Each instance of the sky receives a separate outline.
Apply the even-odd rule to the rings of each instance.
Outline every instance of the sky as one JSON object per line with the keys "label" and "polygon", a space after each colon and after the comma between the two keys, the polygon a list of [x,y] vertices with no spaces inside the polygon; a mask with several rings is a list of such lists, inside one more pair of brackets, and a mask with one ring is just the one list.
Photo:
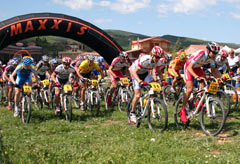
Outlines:
{"label": "sky", "polygon": [[33,13],[40,13],[44,12],[59,13],[79,18],[93,24],[98,27],[104,30],[108,29],[121,30],[145,35],[152,36],[172,35],[199,39],[219,42],[234,43],[240,44],[240,0],[110,0],[32,0],[1,0],[0,13],[0,21],[2,21],[17,16]]}

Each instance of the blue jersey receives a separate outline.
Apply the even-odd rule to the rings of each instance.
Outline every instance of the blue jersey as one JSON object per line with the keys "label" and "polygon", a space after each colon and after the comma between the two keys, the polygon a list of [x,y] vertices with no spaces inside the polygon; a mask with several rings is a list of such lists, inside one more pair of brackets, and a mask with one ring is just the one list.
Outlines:
{"label": "blue jersey", "polygon": [[99,63],[98,61],[97,65],[102,69],[100,70],[105,70],[106,68],[105,69],[105,64],[103,63]]}
{"label": "blue jersey", "polygon": [[17,77],[22,78],[24,79],[29,77],[30,75],[31,77],[31,73],[32,73],[36,74],[36,70],[34,65],[31,65],[30,69],[28,69],[24,68],[24,64],[20,63],[16,68],[14,72],[17,74]]}

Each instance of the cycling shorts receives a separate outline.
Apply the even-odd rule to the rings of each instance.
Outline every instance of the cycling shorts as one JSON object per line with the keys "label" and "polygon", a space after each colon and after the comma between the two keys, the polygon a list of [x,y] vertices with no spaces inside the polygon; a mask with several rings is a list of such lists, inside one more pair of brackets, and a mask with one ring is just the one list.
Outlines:
{"label": "cycling shorts", "polygon": [[[151,74],[145,73],[146,74],[139,75],[139,78],[143,81],[144,81],[149,84],[150,82],[154,80]],[[133,87],[134,91],[136,89],[140,89],[141,87],[140,88],[140,84],[136,79],[135,80],[133,76],[130,77],[132,77]]]}
{"label": "cycling shorts", "polygon": [[69,84],[69,80],[68,79],[64,79],[56,78],[58,83],[60,83],[61,86],[64,86],[65,84]]}
{"label": "cycling shorts", "polygon": [[31,74],[27,77],[23,77],[25,78],[18,76],[17,75],[16,81],[16,85],[20,86],[20,87],[24,85],[22,84],[28,84],[26,83],[32,82],[32,74]]}
{"label": "cycling shorts", "polygon": [[[184,77],[186,82],[191,81],[193,81],[193,77],[187,69],[187,68],[190,63],[189,61],[189,63],[185,63],[184,68]],[[205,74],[202,68],[200,67],[196,68],[193,68],[193,70],[195,73],[196,74],[200,77],[205,76]]]}
{"label": "cycling shorts", "polygon": [[119,79],[124,77],[121,71],[121,70],[117,71],[113,71],[113,72],[116,76],[115,78],[114,76],[110,74],[111,83],[112,82],[116,82],[116,78],[115,80],[116,77],[119,78]]}

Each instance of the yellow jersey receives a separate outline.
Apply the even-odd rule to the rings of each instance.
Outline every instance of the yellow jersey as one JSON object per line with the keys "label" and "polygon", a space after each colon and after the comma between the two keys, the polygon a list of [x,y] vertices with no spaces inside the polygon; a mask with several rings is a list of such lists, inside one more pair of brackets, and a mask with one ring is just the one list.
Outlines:
{"label": "yellow jersey", "polygon": [[90,67],[90,62],[88,60],[84,60],[84,62],[83,60],[79,67],[80,73],[86,74],[91,72],[94,68],[99,71],[101,70],[100,67],[95,63],[97,62],[93,62],[93,63]]}
{"label": "yellow jersey", "polygon": [[175,64],[175,71],[178,71],[183,68],[186,61],[184,60],[179,59],[181,58],[176,57],[169,65],[168,69],[172,69]]}

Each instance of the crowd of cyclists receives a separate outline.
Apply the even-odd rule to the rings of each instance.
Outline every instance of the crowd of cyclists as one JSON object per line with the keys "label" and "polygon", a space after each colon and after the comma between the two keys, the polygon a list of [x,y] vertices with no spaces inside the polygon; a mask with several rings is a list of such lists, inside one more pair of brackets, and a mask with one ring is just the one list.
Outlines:
{"label": "crowd of cyclists", "polygon": [[[114,58],[108,70],[104,62],[104,58],[100,56],[96,59],[96,57],[90,54],[85,56],[79,56],[73,60],[69,57],[64,57],[60,60],[55,58],[51,59],[45,54],[37,64],[31,56],[24,56],[20,59],[15,57],[10,60],[5,67],[1,67],[0,71],[2,75],[3,81],[6,85],[7,108],[14,111],[14,117],[19,116],[19,106],[21,95],[22,87],[26,84],[32,87],[37,86],[39,95],[43,86],[42,80],[49,80],[48,88],[55,97],[55,114],[61,113],[63,109],[60,102],[61,98],[60,94],[64,85],[70,85],[75,88],[72,93],[78,95],[81,110],[86,111],[85,107],[86,91],[89,86],[88,79],[97,79],[103,82],[109,77],[109,82],[108,86],[110,91],[106,98],[106,102],[108,106],[112,106],[112,99],[114,92],[118,86],[118,82],[126,76],[130,82],[127,88],[132,92],[132,96],[129,100],[130,107],[129,122],[137,124],[136,107],[143,92],[142,88],[148,85],[152,82],[158,82],[163,88],[167,85],[170,85],[170,92],[175,93],[177,81],[184,79],[186,88],[181,109],[179,113],[179,116],[182,123],[187,123],[188,119],[186,110],[189,98],[195,87],[204,88],[205,82],[207,78],[206,74],[214,77],[218,80],[222,80],[222,75],[226,70],[232,78],[240,73],[237,69],[240,65],[236,54],[233,49],[226,47],[221,48],[216,42],[211,42],[206,45],[206,49],[199,50],[188,56],[183,49],[177,52],[177,56],[173,59],[172,54],[166,54],[162,48],[158,46],[154,46],[149,54],[140,54],[137,59],[131,60],[126,52],[122,51],[118,57]],[[48,103],[54,100],[50,99]],[[166,80],[166,74],[168,78]]]}

